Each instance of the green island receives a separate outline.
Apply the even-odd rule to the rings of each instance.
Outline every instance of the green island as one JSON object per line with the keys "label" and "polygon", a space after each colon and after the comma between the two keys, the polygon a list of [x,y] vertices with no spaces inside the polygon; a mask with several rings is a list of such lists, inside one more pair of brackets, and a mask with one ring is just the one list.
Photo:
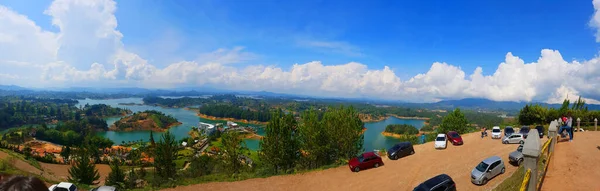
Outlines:
{"label": "green island", "polygon": [[168,130],[171,126],[182,124],[173,117],[158,111],[152,110],[145,110],[147,111],[137,112],[132,115],[124,117],[114,123],[110,128],[110,130],[121,131],[134,131],[143,130],[160,131],[164,131]]}
{"label": "green island", "polygon": [[414,135],[419,133],[419,130],[415,127],[413,125],[401,124],[389,124],[391,125],[387,125],[384,132],[388,133],[397,134]]}

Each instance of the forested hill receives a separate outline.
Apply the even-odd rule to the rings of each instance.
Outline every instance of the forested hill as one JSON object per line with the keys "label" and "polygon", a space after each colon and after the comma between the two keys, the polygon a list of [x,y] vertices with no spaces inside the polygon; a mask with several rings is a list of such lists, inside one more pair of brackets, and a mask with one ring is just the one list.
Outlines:
{"label": "forested hill", "polygon": [[86,116],[106,117],[113,116],[124,116],[133,112],[129,109],[115,108],[105,104],[100,104],[90,105],[86,104],[83,108],[83,112],[84,112]]}
{"label": "forested hill", "polygon": [[173,117],[158,111],[152,110],[148,110],[141,112],[137,112],[130,116],[125,117],[115,122],[114,126],[111,127],[111,129],[119,131],[131,131],[144,130],[161,131],[165,131],[169,128],[175,125],[182,124]]}

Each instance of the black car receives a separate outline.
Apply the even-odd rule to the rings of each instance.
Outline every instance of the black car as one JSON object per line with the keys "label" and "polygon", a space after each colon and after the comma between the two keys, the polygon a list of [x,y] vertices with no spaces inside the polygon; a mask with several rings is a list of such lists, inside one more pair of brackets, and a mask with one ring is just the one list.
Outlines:
{"label": "black car", "polygon": [[510,126],[506,126],[504,129],[504,136],[507,137],[508,137],[514,133],[514,129]]}
{"label": "black car", "polygon": [[411,143],[409,142],[402,142],[395,145],[387,150],[388,158],[394,160],[396,160],[402,157],[414,154],[415,152],[413,147]]}
{"label": "black car", "polygon": [[520,134],[522,134],[524,139],[526,139],[530,130],[530,127],[528,126],[522,126],[519,131]]}
{"label": "black car", "polygon": [[543,139],[544,134],[544,130],[545,131],[543,127],[544,126],[536,126],[535,128],[538,132],[540,140],[542,137]]}
{"label": "black car", "polygon": [[413,191],[456,191],[456,189],[455,182],[446,174],[441,174],[439,175],[434,177],[422,183],[416,187],[415,187]]}

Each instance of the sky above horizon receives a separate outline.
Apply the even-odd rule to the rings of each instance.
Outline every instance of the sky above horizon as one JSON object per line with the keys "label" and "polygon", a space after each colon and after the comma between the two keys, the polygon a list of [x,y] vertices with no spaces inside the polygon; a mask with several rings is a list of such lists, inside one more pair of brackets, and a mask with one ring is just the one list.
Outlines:
{"label": "sky above horizon", "polygon": [[537,0],[524,2],[512,0],[502,1],[328,1],[321,0],[291,1],[213,1],[99,0],[42,0],[38,1],[0,0],[0,85],[15,85],[40,88],[55,87],[139,87],[146,88],[209,87],[234,90],[264,91],[328,97],[358,97],[419,102],[432,102],[446,99],[483,98],[499,101],[535,101],[558,103],[567,98],[574,99],[581,95],[590,103],[600,103],[600,60],[598,55],[600,38],[600,0],[588,1],[557,0],[552,2]]}

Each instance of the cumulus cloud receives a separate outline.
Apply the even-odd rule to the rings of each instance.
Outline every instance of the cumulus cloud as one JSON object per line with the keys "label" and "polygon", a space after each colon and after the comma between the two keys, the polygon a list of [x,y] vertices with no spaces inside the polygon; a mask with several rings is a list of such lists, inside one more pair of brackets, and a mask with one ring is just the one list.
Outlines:
{"label": "cumulus cloud", "polygon": [[596,29],[595,38],[596,36],[596,42],[600,42],[600,15],[599,11],[600,7],[600,0],[593,0],[592,2],[594,9],[594,13],[590,21],[589,20],[589,24],[591,27]]}
{"label": "cumulus cloud", "polygon": [[[478,67],[473,71],[465,71],[454,63],[434,62],[427,71],[408,79],[400,79],[390,67],[370,68],[365,64],[353,62],[337,65],[327,65],[318,61],[292,65],[289,69],[278,66],[257,64],[243,67],[235,63],[249,63],[260,57],[242,47],[224,48],[206,53],[199,53],[197,59],[168,64],[164,67],[157,67],[152,63],[127,49],[121,40],[124,36],[117,29],[118,23],[114,13],[118,5],[111,0],[86,1],[80,0],[55,0],[45,12],[60,31],[55,33],[43,30],[36,23],[8,8],[0,6],[0,49],[10,54],[0,54],[0,66],[4,69],[0,75],[0,83],[6,84],[54,86],[69,86],[82,85],[103,87],[121,85],[151,88],[169,88],[181,86],[198,86],[209,85],[228,89],[265,91],[321,96],[352,97],[362,97],[423,102],[474,97],[486,98],[499,101],[543,101],[552,103],[561,102],[564,98],[575,99],[580,95],[592,103],[598,103],[600,96],[600,61],[598,57],[585,61],[565,61],[558,50],[542,49],[539,58],[534,62],[528,63],[509,52],[491,75],[483,75],[484,68]],[[305,41],[303,45],[312,47],[357,52],[358,48],[339,42]],[[600,18],[597,14],[598,0],[594,0],[596,11],[589,24],[600,27]]]}

